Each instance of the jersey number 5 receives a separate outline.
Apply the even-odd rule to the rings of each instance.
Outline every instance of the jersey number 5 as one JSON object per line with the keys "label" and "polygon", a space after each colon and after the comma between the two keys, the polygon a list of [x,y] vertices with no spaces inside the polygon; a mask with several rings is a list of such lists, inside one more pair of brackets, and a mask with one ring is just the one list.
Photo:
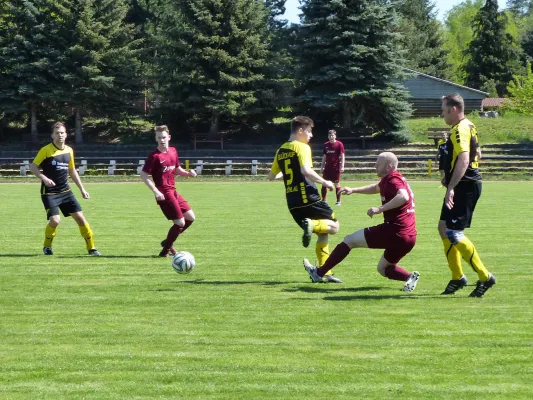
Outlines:
{"label": "jersey number 5", "polygon": [[293,171],[290,165],[290,159],[286,159],[284,164],[285,168],[285,174],[287,178],[286,183],[286,185],[291,185],[293,181],[294,175]]}

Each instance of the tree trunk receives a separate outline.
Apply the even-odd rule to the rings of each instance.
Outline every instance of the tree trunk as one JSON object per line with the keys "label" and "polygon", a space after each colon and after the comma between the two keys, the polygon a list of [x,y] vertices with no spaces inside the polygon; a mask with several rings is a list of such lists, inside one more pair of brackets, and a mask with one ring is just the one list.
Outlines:
{"label": "tree trunk", "polygon": [[345,129],[351,129],[352,127],[351,109],[350,104],[346,101],[345,100],[342,104],[342,127]]}
{"label": "tree trunk", "polygon": [[77,106],[76,108],[75,117],[75,142],[77,145],[81,145],[84,143],[82,129],[82,124],[81,107]]}
{"label": "tree trunk", "polygon": [[217,112],[213,111],[212,113],[210,127],[209,132],[209,136],[211,136],[212,137],[217,135],[218,134],[219,126],[219,120],[220,116]]}
{"label": "tree trunk", "polygon": [[31,139],[32,143],[37,144],[38,144],[39,140],[37,126],[37,104],[33,102],[31,103],[30,104],[30,125]]}

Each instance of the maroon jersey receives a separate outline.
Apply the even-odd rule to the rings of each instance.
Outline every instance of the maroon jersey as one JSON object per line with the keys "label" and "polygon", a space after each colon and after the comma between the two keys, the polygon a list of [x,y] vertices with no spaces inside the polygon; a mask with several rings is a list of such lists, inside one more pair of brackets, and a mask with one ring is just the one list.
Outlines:
{"label": "maroon jersey", "polygon": [[169,147],[167,152],[162,152],[157,149],[152,152],[148,157],[143,168],[143,171],[151,175],[155,185],[159,191],[164,192],[164,191],[175,190],[175,181],[174,170],[180,166],[177,150],[173,147]]}
{"label": "maroon jersey", "polygon": [[335,141],[335,143],[330,143],[332,142],[328,141],[324,143],[324,148],[323,153],[326,157],[324,169],[326,171],[335,171],[340,169],[340,155],[345,153],[344,147],[343,143],[339,141]]}
{"label": "maroon jersey", "polygon": [[406,235],[416,235],[416,223],[414,197],[413,193],[404,177],[398,171],[393,171],[393,172],[382,178],[379,183],[380,192],[382,204],[385,204],[392,200],[400,189],[405,189],[409,196],[408,201],[401,206],[384,212],[384,219],[385,223],[395,226],[397,229],[397,234]]}

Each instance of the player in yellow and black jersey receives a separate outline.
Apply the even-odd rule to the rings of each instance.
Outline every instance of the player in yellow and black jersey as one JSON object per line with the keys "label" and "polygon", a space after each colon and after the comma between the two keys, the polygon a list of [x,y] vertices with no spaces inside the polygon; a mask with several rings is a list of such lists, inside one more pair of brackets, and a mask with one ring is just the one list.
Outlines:
{"label": "player in yellow and black jersey", "polygon": [[45,230],[45,237],[43,251],[44,255],[53,255],[52,245],[60,220],[59,210],[65,217],[72,216],[78,225],[80,232],[86,243],[86,247],[89,255],[98,256],[102,255],[95,247],[92,229],[84,217],[81,207],[70,188],[68,181],[69,175],[78,187],[84,199],[89,199],[89,194],[85,189],[75,168],[73,152],[71,148],[65,144],[67,134],[65,125],[61,122],[53,124],[52,142],[40,149],[37,155],[30,166],[30,171],[41,180],[41,198],[47,214],[48,224]]}
{"label": "player in yellow and black jersey", "polygon": [[486,269],[480,258],[474,245],[464,234],[464,229],[470,227],[474,211],[482,190],[481,175],[479,171],[479,161],[480,155],[477,130],[474,124],[464,117],[464,101],[458,93],[442,97],[442,115],[446,123],[452,126],[449,137],[446,143],[446,151],[444,165],[445,176],[442,182],[447,189],[442,208],[438,227],[439,233],[443,242],[445,255],[452,274],[452,278],[442,294],[452,294],[466,286],[468,281],[462,270],[461,257],[477,272],[478,278],[476,288],[469,297],[482,297],[496,282],[496,277]]}
{"label": "player in yellow and black jersey", "polygon": [[[329,234],[334,234],[338,232],[339,226],[333,211],[326,202],[322,201],[318,190],[314,184],[317,183],[325,186],[330,190],[334,190],[334,184],[320,177],[313,169],[311,149],[308,143],[312,136],[313,121],[309,117],[297,116],[291,121],[291,133],[288,141],[281,146],[276,153],[271,170],[268,176],[269,180],[283,177],[288,208],[295,221],[303,230],[303,236],[302,240],[304,247],[308,247],[314,232],[318,237],[315,250],[319,265],[323,265],[329,255]],[[324,277],[324,281],[342,283],[342,281],[331,274]]]}

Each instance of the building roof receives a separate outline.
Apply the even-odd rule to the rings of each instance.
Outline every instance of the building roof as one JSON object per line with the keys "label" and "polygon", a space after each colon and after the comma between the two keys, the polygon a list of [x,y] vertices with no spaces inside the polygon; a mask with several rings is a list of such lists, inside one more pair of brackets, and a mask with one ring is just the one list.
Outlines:
{"label": "building roof", "polygon": [[507,99],[503,98],[486,98],[482,100],[482,107],[498,107]]}
{"label": "building roof", "polygon": [[456,87],[473,92],[479,94],[486,96],[490,95],[489,94],[488,92],[484,92],[479,90],[468,87],[449,81],[429,75],[413,70],[407,68],[403,68],[405,71],[430,79],[449,85]]}

